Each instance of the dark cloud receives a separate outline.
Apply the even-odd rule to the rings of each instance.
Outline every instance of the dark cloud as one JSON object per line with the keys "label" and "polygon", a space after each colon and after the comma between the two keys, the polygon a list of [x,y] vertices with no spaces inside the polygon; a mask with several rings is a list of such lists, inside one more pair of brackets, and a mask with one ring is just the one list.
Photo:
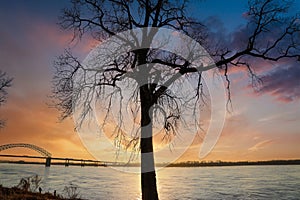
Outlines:
{"label": "dark cloud", "polygon": [[284,102],[290,102],[300,100],[300,63],[295,63],[295,62],[287,66],[282,66],[262,76],[263,83],[261,88],[259,92],[259,94],[265,94],[265,93],[269,94],[274,97],[278,100]]}
{"label": "dark cloud", "polygon": [[[251,56],[243,56],[242,61],[248,63],[253,71],[263,82],[258,92],[253,90],[253,84],[248,85],[247,89],[249,89],[257,95],[269,94],[278,101],[283,102],[292,102],[300,100],[300,62],[295,59],[282,59],[276,62],[259,58],[254,58]],[[240,28],[230,33],[228,33],[220,21],[216,18],[211,18],[206,22],[209,24],[215,24],[217,28],[213,27],[213,31],[209,32],[209,46],[208,48],[211,55],[219,49],[223,49],[229,47],[234,52],[244,50],[247,46],[248,40],[251,35],[253,27],[245,26],[240,26]],[[282,34],[283,28],[271,27],[274,31],[266,33],[257,38],[258,42],[256,44],[257,48],[263,50],[267,48],[269,44],[274,42]],[[288,37],[278,43],[278,47],[268,53],[266,56],[277,57],[280,49],[287,49],[291,39],[292,38]],[[228,72],[231,74],[236,74],[247,73],[247,68],[244,66],[237,67],[231,66]],[[247,81],[247,75],[238,81]],[[297,50],[291,50],[291,53],[298,54]],[[299,43],[300,38],[298,37],[293,39]],[[218,56],[213,56],[214,59],[219,60]],[[231,80],[233,84],[235,80]]]}
{"label": "dark cloud", "polygon": [[[292,102],[300,99],[300,61],[297,62],[295,58],[286,58],[273,61],[262,58],[254,57],[250,55],[244,55],[239,61],[249,64],[255,74],[262,79],[263,83],[260,89],[256,94],[260,95],[265,94],[273,96],[277,101],[286,102]],[[293,45],[298,46],[300,42],[299,32],[294,32],[294,34],[288,34],[284,35],[291,19],[277,16],[279,20],[273,22],[267,25],[264,30],[256,38],[252,52],[253,53],[263,55],[270,58],[276,58],[281,56],[285,50],[288,50],[289,55],[299,55],[300,51],[299,48],[294,48]],[[244,24],[240,26],[235,30],[227,32],[223,22],[217,18],[210,17],[207,21],[206,19],[207,27],[212,27],[212,29],[208,31],[208,45],[209,53],[212,55],[216,52],[222,52],[222,48],[231,52],[226,55],[229,57],[235,53],[247,49],[249,39],[255,31],[256,25],[248,15],[250,13],[244,13],[244,18],[249,20],[249,24]],[[243,73],[247,72],[247,67],[242,65],[238,67],[230,66],[229,73]],[[292,27],[294,28],[299,25],[299,21],[295,20]],[[220,56],[221,55],[211,56],[217,61],[220,60]],[[253,90],[252,85],[247,88]],[[234,84],[234,79],[230,81]],[[245,81],[244,78],[240,81]],[[271,49],[270,50],[266,52],[267,49]]]}

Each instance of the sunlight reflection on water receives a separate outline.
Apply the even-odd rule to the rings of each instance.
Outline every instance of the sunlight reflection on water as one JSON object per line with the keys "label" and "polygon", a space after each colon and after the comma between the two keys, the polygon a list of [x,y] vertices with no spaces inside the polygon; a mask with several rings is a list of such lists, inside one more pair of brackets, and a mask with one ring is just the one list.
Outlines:
{"label": "sunlight reflection on water", "polygon": [[[300,197],[300,166],[249,166],[239,167],[234,167],[179,168],[165,168],[157,173],[159,195],[161,200],[204,199],[296,199]],[[0,164],[0,184],[7,186],[12,186],[17,185],[21,177],[27,177],[34,174],[37,174],[43,177],[42,187],[44,192],[57,190],[57,193],[63,194],[63,188],[71,184],[77,186],[83,199],[116,199],[141,200],[140,185],[140,179],[139,175],[130,173],[123,173],[109,168],[93,167],[74,167],[52,166],[48,168],[36,165],[20,165]]]}

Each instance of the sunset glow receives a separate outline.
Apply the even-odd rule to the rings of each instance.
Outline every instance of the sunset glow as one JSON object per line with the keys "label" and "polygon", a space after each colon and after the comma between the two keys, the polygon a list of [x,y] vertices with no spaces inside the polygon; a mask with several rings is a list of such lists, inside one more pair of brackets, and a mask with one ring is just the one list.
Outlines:
{"label": "sunset glow", "polygon": [[[72,48],[79,58],[84,58],[98,43],[88,37],[83,37],[81,41],[72,41],[72,31],[62,31],[56,23],[61,10],[69,1],[27,1],[17,1],[18,3],[1,2],[0,15],[0,68],[13,78],[13,85],[9,90],[7,103],[0,108],[2,118],[7,120],[5,128],[0,130],[0,145],[12,143],[28,143],[37,145],[51,152],[54,157],[68,157],[88,159],[95,159],[82,143],[74,128],[73,118],[59,122],[59,111],[51,107],[51,82],[53,75],[53,61],[68,47]],[[300,159],[300,131],[299,127],[300,119],[300,74],[299,63],[293,64],[284,61],[275,63],[267,63],[261,61],[253,64],[255,71],[263,80],[260,90],[251,86],[251,81],[245,69],[239,68],[230,69],[232,108],[227,114],[224,128],[218,142],[210,154],[202,159],[208,161],[215,161],[220,160],[224,161],[294,159]],[[214,7],[206,14],[211,15],[211,19],[216,19],[225,30],[234,34],[240,34],[234,30],[240,23],[244,23],[243,13],[245,12],[245,5],[235,4],[227,18],[219,19],[222,7]],[[188,149],[177,161],[199,160],[199,152],[204,133],[200,131],[195,137],[193,143]],[[36,155],[38,154],[30,150],[19,148],[0,152],[5,154]],[[200,2],[191,11],[195,12],[203,6]],[[210,1],[203,1],[203,5],[211,6]],[[204,119],[204,128],[209,123],[209,119]],[[174,145],[173,150],[183,148],[179,145]],[[231,24],[227,28],[226,24]]]}

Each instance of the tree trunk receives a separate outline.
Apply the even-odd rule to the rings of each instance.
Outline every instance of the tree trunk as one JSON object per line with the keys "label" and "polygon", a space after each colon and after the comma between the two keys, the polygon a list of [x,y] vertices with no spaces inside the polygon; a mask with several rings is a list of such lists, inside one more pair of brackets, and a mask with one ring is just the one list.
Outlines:
{"label": "tree trunk", "polygon": [[150,110],[151,106],[153,105],[151,92],[147,85],[140,86],[141,113],[141,139],[140,143],[141,147],[141,182],[142,196],[142,200],[158,200],[158,195],[156,183],[156,175],[154,161],[153,145],[152,136],[152,110]]}

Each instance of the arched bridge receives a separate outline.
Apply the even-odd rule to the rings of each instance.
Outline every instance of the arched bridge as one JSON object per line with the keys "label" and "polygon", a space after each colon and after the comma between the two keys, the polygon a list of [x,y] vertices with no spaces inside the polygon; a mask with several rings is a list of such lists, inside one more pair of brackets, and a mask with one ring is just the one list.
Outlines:
{"label": "arched bridge", "polygon": [[[32,144],[20,143],[15,143],[13,144],[8,144],[0,145],[0,152],[7,149],[20,147],[23,148],[28,148],[33,150],[41,154],[43,156],[35,156],[21,155],[23,156],[15,155],[4,155],[0,154],[0,157],[8,157],[21,158],[19,157],[25,158],[44,159],[46,160],[45,165],[46,167],[50,167],[51,163],[51,160],[54,160],[65,161],[65,166],[69,166],[71,164],[75,165],[79,165],[79,161],[81,166],[85,166],[88,162],[90,166],[106,166],[109,164],[113,165],[114,164],[119,164],[115,162],[110,162],[94,160],[77,159],[73,158],[53,158],[50,152],[42,148]],[[54,163],[57,164],[64,164],[60,162],[58,163]]]}
{"label": "arched bridge", "polygon": [[23,148],[28,148],[33,150],[48,158],[49,157],[51,157],[51,153],[46,150],[42,148],[32,144],[20,143],[15,143],[13,144],[9,144],[1,145],[0,147],[0,151],[6,150],[6,149],[22,147]]}

